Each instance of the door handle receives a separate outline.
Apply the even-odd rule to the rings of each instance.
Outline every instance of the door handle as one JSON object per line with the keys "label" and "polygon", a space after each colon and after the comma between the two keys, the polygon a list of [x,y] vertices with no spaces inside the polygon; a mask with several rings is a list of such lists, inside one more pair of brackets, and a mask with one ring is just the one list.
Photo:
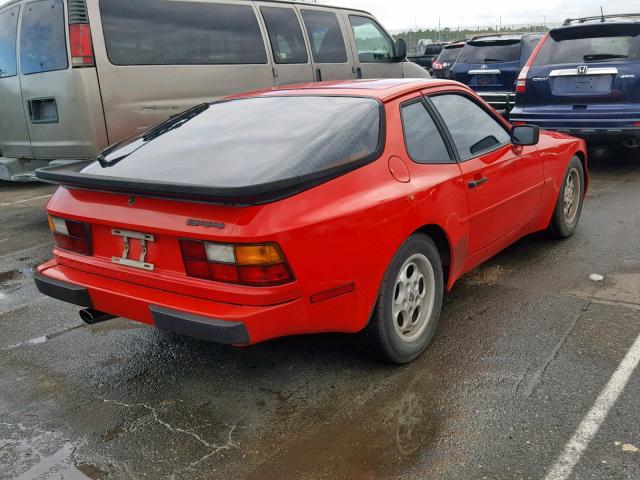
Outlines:
{"label": "door handle", "polygon": [[469,188],[474,188],[478,186],[483,184],[488,181],[488,178],[486,177],[482,177],[473,180],[468,183]]}
{"label": "door handle", "polygon": [[356,75],[357,79],[362,79],[362,71],[360,67],[359,66],[356,70]]}
{"label": "door handle", "polygon": [[320,82],[322,81],[322,76],[320,68],[317,68],[316,73],[317,81]]}

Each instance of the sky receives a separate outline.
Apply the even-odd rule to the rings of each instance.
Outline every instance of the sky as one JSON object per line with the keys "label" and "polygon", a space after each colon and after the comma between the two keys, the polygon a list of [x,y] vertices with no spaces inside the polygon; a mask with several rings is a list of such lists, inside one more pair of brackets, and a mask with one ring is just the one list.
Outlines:
{"label": "sky", "polygon": [[393,31],[404,30],[415,27],[437,27],[439,17],[442,26],[448,26],[454,29],[459,26],[496,25],[502,15],[502,24],[542,23],[546,18],[546,23],[561,23],[566,17],[580,17],[600,14],[600,6],[604,8],[604,13],[640,13],[640,1],[636,0],[482,0],[431,0],[322,0],[318,2],[366,10],[375,15],[386,28]]}
{"label": "sky", "polygon": [[[606,13],[640,13],[640,1],[636,0],[458,0],[451,1],[438,0],[317,0],[318,3],[337,5],[366,10],[375,15],[387,29],[395,32],[416,27],[437,27],[439,18],[442,26],[448,26],[454,29],[460,26],[486,26],[499,24],[501,15],[503,24],[525,24],[546,22],[551,23],[559,23],[568,17],[599,15],[601,5]],[[1,5],[8,0],[0,0]]]}

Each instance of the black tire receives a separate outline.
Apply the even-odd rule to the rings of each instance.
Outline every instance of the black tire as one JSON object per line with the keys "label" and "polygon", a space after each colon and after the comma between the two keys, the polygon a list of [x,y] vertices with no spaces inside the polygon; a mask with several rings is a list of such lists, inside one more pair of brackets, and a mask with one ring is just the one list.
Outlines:
{"label": "black tire", "polygon": [[[579,158],[574,156],[569,163],[562,181],[562,185],[556,202],[556,206],[549,226],[549,231],[552,236],[559,238],[566,238],[574,234],[578,225],[583,205],[585,192],[585,179],[583,167]],[[570,175],[574,176],[574,185],[578,186],[575,180],[579,180],[579,191],[576,199],[577,203],[570,211],[570,215],[565,212],[565,194],[568,187],[567,181]]]}
{"label": "black tire", "polygon": [[[431,239],[424,235],[413,235],[399,248],[386,271],[382,282],[374,311],[365,331],[368,343],[378,357],[386,361],[397,364],[407,363],[413,360],[427,348],[435,332],[439,319],[443,295],[443,271],[439,252]],[[418,280],[413,283],[419,285],[422,267],[428,270],[423,277],[425,285],[424,301],[407,294],[407,300],[424,303],[423,310],[416,306],[413,311],[420,310],[419,319],[416,323],[415,338],[411,338],[410,331],[405,334],[399,331],[402,324],[394,316],[394,299],[399,298],[396,289],[400,271],[404,267],[405,273],[411,271],[412,262],[416,262],[414,267]],[[406,311],[399,313],[399,318],[407,318]],[[433,290],[433,301],[431,299],[430,286]],[[431,271],[425,262],[425,258],[431,267]],[[413,324],[409,315],[409,325]],[[407,291],[403,290],[403,299]],[[433,282],[431,286],[426,284]]]}

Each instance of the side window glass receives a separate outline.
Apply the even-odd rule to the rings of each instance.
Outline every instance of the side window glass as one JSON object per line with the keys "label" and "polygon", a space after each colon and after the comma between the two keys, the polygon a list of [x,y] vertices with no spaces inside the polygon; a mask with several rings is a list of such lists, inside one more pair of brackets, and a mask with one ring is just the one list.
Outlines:
{"label": "side window glass", "polygon": [[16,48],[17,23],[19,11],[19,7],[15,7],[0,13],[0,78],[14,76],[17,74]]}
{"label": "side window glass", "polygon": [[411,159],[418,163],[450,163],[451,161],[446,145],[431,116],[425,107],[423,103],[418,101],[401,107],[401,115],[406,147]]}
{"label": "side window glass", "polygon": [[510,142],[510,136],[503,126],[473,101],[461,95],[453,94],[444,94],[430,97],[443,119],[453,139],[461,159],[465,160]]}
{"label": "side window glass", "polygon": [[66,69],[68,64],[63,0],[41,0],[25,4],[22,19],[20,41],[20,62],[22,74],[32,74]]}
{"label": "side window glass", "polygon": [[261,7],[260,9],[266,25],[275,61],[278,64],[288,64],[307,63],[308,59],[306,47],[298,19],[293,9],[288,8],[268,7]]}
{"label": "side window glass", "polygon": [[334,13],[308,10],[301,10],[302,16],[310,41],[312,49],[314,61],[318,63],[347,63],[347,56],[344,40],[339,22]]}
{"label": "side window glass", "polygon": [[359,59],[363,63],[386,62],[392,61],[394,56],[394,45],[392,40],[376,22],[367,17],[356,16],[350,15],[349,17],[356,43]]}

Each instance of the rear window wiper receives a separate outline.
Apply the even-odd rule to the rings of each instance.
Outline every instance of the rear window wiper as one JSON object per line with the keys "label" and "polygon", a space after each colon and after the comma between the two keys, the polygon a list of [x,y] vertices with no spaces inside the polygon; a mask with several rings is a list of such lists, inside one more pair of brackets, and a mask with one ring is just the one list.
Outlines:
{"label": "rear window wiper", "polygon": [[611,59],[620,58],[628,58],[628,55],[618,54],[602,53],[598,53],[600,54],[592,54],[584,55],[583,58],[584,61],[594,61]]}
{"label": "rear window wiper", "polygon": [[150,141],[167,132],[180,127],[196,116],[208,109],[210,104],[204,102],[203,104],[197,105],[175,116],[171,117],[145,133],[142,138],[146,142]]}

